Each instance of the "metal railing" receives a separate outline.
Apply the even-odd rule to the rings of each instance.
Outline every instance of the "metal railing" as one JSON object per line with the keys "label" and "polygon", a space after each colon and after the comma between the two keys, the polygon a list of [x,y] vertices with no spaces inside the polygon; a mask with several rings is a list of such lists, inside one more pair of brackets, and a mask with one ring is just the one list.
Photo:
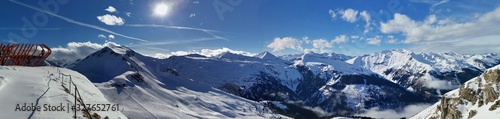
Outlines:
{"label": "metal railing", "polygon": [[[57,67],[57,70],[59,75],[59,79],[61,79],[61,84],[67,93],[74,96],[75,97],[74,104],[75,108],[73,108],[74,110],[74,116],[72,116],[76,119],[78,117],[76,116],[77,112],[76,105],[78,105],[77,103],[79,102],[83,107],[84,115],[87,114],[86,117],[92,119],[92,116],[90,112],[90,109],[86,107],[86,106],[82,98],[81,97],[80,93],[77,86],[72,79],[72,75],[65,74],[60,71],[59,67]],[[65,77],[69,77],[69,82],[68,84],[69,88],[66,88],[66,84],[64,82]],[[74,93],[75,94],[71,94],[72,86],[73,84],[74,91],[73,89]]]}
{"label": "metal railing", "polygon": [[50,48],[44,44],[0,44],[0,65],[6,65],[27,66],[40,66],[43,62],[52,52]]}

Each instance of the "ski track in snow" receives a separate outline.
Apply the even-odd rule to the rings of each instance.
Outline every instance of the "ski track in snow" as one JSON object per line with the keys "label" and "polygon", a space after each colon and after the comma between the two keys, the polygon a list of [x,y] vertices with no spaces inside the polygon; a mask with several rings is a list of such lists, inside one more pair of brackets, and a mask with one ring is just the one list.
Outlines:
{"label": "ski track in snow", "polygon": [[129,95],[130,98],[136,103],[149,113],[157,119],[158,119],[158,117],[150,111],[139,102],[133,97],[132,96],[132,95],[125,90],[122,91]]}
{"label": "ski track in snow", "polygon": [[[50,89],[50,83],[52,80],[53,79],[49,79],[47,83],[47,89],[46,90],[41,96],[37,98],[35,106],[39,106],[40,99],[44,96],[45,96],[45,95]],[[35,111],[34,109],[28,118],[31,118],[35,112]]]}

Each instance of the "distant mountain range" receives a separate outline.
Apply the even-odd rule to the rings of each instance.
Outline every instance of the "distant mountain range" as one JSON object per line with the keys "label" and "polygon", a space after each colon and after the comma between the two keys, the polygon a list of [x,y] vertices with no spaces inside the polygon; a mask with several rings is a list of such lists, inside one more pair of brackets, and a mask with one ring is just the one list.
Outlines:
{"label": "distant mountain range", "polygon": [[494,53],[486,54],[479,54],[467,55],[456,53],[422,53],[418,54],[407,50],[394,50],[390,51],[385,51],[378,53],[356,57],[347,61],[351,64],[368,69],[378,74],[395,83],[399,84],[407,89],[430,98],[438,99],[441,94],[457,88],[462,84],[470,79],[479,75],[486,69],[496,65],[500,63],[500,56]]}
{"label": "distant mountain range", "polygon": [[[183,83],[178,88],[197,85],[217,88],[226,92],[255,101],[275,101],[290,105],[303,105],[309,107],[318,107],[331,115],[349,115],[360,114],[371,108],[400,110],[408,105],[423,103],[433,103],[437,101],[447,92],[457,88],[472,78],[478,76],[487,69],[500,64],[500,57],[496,54],[475,54],[467,55],[456,53],[416,53],[406,50],[392,50],[360,56],[349,56],[341,54],[329,53],[320,54],[311,52],[301,54],[287,55],[277,57],[268,52],[263,52],[255,56],[246,56],[227,52],[211,57],[194,54],[183,56],[172,56],[166,59],[158,59],[142,55],[126,47],[119,46],[115,47],[106,47],[79,61],[61,64],[86,76],[97,85],[108,99],[116,99],[115,102],[120,102],[117,92],[121,90],[141,90],[141,97],[145,100],[149,98],[159,98],[162,94],[154,90],[169,90],[167,89],[150,89],[152,85],[167,86],[171,83]],[[132,75],[136,77],[144,77],[139,81],[130,81]],[[53,65],[61,65],[60,61],[52,61]],[[293,112],[285,115],[292,116],[298,116]],[[126,77],[126,81],[118,77]]]}

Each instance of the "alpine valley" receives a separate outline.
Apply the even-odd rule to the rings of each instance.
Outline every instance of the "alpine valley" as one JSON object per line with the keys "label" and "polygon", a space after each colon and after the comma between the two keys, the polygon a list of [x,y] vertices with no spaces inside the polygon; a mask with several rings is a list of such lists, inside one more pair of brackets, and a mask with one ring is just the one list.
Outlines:
{"label": "alpine valley", "polygon": [[[429,113],[419,113],[415,118],[440,117],[480,117],[482,113],[477,113],[484,108],[497,111],[498,96],[498,68],[488,69],[500,64],[500,56],[494,53],[486,54],[434,53],[417,53],[402,49],[386,51],[360,56],[349,56],[341,54],[327,53],[322,54],[311,52],[280,56],[276,56],[268,52],[263,52],[253,56],[244,55],[232,52],[226,52],[213,56],[206,56],[198,54],[192,54],[181,56],[171,56],[165,59],[160,59],[142,55],[127,47],[121,46],[110,46],[102,49],[84,58],[73,62],[49,61],[51,65],[61,66],[73,70],[86,76],[102,93],[109,102],[122,104],[125,109],[122,113],[129,118],[198,118],[202,117],[223,118],[236,118],[241,116],[251,118],[254,113],[255,117],[270,118],[318,118],[360,115],[371,109],[402,111],[408,105],[437,103],[425,111]],[[161,113],[164,109],[175,110],[180,113]]]}

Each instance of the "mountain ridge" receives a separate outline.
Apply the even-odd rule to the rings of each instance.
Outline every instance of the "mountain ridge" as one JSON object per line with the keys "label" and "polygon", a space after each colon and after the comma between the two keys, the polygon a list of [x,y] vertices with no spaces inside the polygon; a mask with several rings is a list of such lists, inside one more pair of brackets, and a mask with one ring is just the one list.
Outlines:
{"label": "mountain ridge", "polygon": [[[425,58],[439,57],[436,55],[424,55],[405,50],[399,50],[387,51],[356,57],[332,53],[324,53],[320,54],[311,52],[301,54],[282,56],[276,56],[266,51],[253,56],[248,56],[229,52],[225,52],[209,57],[198,54],[192,54],[180,56],[174,56],[164,59],[158,59],[142,55],[126,47],[108,47],[100,50],[79,61],[69,68],[76,70],[87,76],[97,84],[101,84],[111,81],[118,76],[131,74],[125,72],[135,72],[140,75],[154,80],[151,84],[166,85],[168,80],[175,79],[194,82],[219,89],[226,92],[255,101],[262,101],[266,100],[286,102],[291,101],[299,101],[311,107],[318,107],[334,115],[349,115],[362,113],[370,108],[377,107],[381,109],[394,109],[398,110],[407,105],[437,101],[440,92],[446,92],[450,90],[438,90],[417,85],[413,90],[409,85],[405,85],[386,74],[404,74],[408,72],[416,72],[415,76],[422,74],[429,76],[439,76],[447,82],[451,82],[451,78],[447,77],[440,72],[434,71],[440,62],[429,61]],[[472,55],[467,57],[473,57],[479,61],[483,61],[486,67],[497,62],[495,55]],[[391,65],[393,69],[374,70],[372,66]],[[94,76],[96,72],[109,72],[101,76]],[[447,72],[451,75],[462,75],[455,72]],[[362,60],[371,57],[377,60]],[[401,96],[413,98],[404,100]],[[459,57],[461,61],[466,61],[464,57]],[[412,65],[419,67],[413,68],[407,68]],[[116,63],[111,65],[104,62]],[[454,56],[463,56],[455,53]],[[470,67],[473,65],[465,65]]]}
{"label": "mountain ridge", "polygon": [[[410,100],[406,101],[398,100],[397,95],[415,95],[413,99],[417,102],[426,102],[424,98],[419,97],[396,84],[391,84],[377,74],[365,69],[358,67],[354,67],[343,61],[347,58],[339,58],[330,54],[324,54],[308,53],[297,59],[294,64],[279,58],[268,52],[264,52],[259,55],[253,56],[248,56],[227,52],[222,53],[213,57],[199,57],[199,55],[172,56],[166,59],[156,59],[144,56],[127,48],[119,47],[108,47],[94,53],[84,59],[79,61],[75,66],[70,68],[80,72],[96,83],[101,84],[108,82],[125,82],[122,84],[130,84],[131,81],[123,80],[115,80],[116,76],[127,75],[132,75],[126,72],[135,72],[145,78],[157,79],[153,82],[146,82],[146,86],[159,84],[164,85],[169,82],[163,82],[172,78],[193,81],[209,86],[217,88],[232,94],[256,101],[271,100],[281,101],[285,102],[290,101],[303,101],[310,106],[316,105],[323,109],[327,109],[337,107],[344,107],[339,110],[327,110],[332,113],[343,114],[354,114],[354,110],[358,108],[362,110],[376,106],[382,106],[378,102],[386,99],[388,103],[394,103],[395,106],[385,106],[384,108],[395,108],[399,105],[406,105],[414,103]],[[346,91],[348,92],[357,91],[361,94],[366,94],[366,99],[358,98],[346,95]],[[357,102],[350,98],[358,100],[366,100],[366,106],[352,105]],[[382,94],[374,90],[396,90],[394,93]],[[349,100],[337,102],[335,98],[349,98]],[[345,113],[341,113],[336,111],[348,111]],[[108,72],[101,74],[94,72]],[[355,80],[360,78],[364,80]],[[356,111],[360,113],[363,111]]]}

